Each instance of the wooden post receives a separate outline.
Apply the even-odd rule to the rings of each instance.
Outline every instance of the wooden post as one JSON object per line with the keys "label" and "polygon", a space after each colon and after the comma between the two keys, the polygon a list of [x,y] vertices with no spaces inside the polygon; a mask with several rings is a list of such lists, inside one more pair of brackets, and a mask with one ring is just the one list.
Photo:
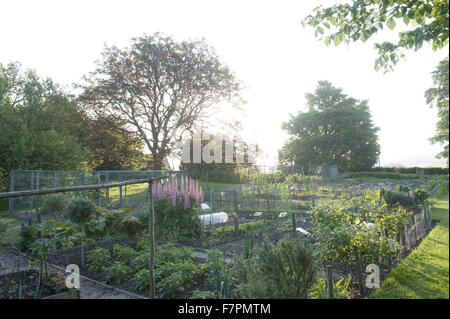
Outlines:
{"label": "wooden post", "polygon": [[296,234],[296,217],[295,212],[292,212],[292,222],[294,234],[295,237]]}
{"label": "wooden post", "polygon": [[56,188],[58,183],[57,181],[57,177],[58,173],[57,171],[54,171],[54,188]]}
{"label": "wooden post", "polygon": [[357,270],[356,268],[358,278],[358,282],[361,294],[364,295],[364,288],[362,274],[362,268],[359,251],[356,249],[355,248],[356,265]]}
{"label": "wooden post", "polygon": [[[31,173],[30,189],[33,190],[34,190],[34,172]],[[34,196],[31,196],[30,201],[30,213],[34,212],[33,211],[33,204]]]}
{"label": "wooden post", "polygon": [[327,282],[328,290],[328,295],[329,299],[334,299],[334,293],[333,289],[334,287],[332,274],[332,270],[331,266],[327,266],[327,272],[328,278]]}
{"label": "wooden post", "polygon": [[239,233],[239,222],[238,213],[237,196],[237,191],[234,191],[234,212],[235,210],[234,220],[235,232],[238,233]]}
{"label": "wooden post", "polygon": [[154,266],[155,245],[154,226],[154,210],[153,193],[152,189],[153,187],[153,183],[150,179],[148,188],[149,196],[150,200],[148,205],[149,223],[149,243],[150,247],[149,262],[149,266],[150,288],[150,299],[155,299],[155,289]]}
{"label": "wooden post", "polygon": [[[119,208],[122,208],[122,186],[120,186],[119,189]],[[119,181],[122,182],[123,176],[121,172],[120,174]]]}
{"label": "wooden post", "polygon": [[[38,171],[36,174],[36,190],[39,190],[40,188],[40,175]],[[38,205],[40,197],[37,197],[36,204],[37,205]]]}
{"label": "wooden post", "polygon": [[[101,189],[99,189],[97,190],[98,200],[98,207],[100,208],[102,203],[101,196]],[[97,173],[97,178],[99,183],[101,183],[101,175],[98,171]]]}
{"label": "wooden post", "polygon": [[81,245],[81,266],[83,267],[85,263],[84,260],[84,244],[85,230],[85,226],[83,223],[82,228],[82,232],[81,236],[82,234]]}
{"label": "wooden post", "polygon": [[[109,188],[106,188],[105,193],[106,191],[106,199],[109,203]],[[105,182],[107,185],[109,182],[109,173],[106,173],[106,177]]]}
{"label": "wooden post", "polygon": [[[14,170],[12,170],[10,174],[10,192],[13,192],[14,190]],[[12,217],[13,215],[13,211],[14,203],[13,205],[14,198],[9,198],[9,216]]]}
{"label": "wooden post", "polygon": [[[81,176],[81,185],[85,185],[85,171],[82,171]],[[82,193],[82,198],[85,198],[86,196],[86,191],[84,190],[80,193]]]}

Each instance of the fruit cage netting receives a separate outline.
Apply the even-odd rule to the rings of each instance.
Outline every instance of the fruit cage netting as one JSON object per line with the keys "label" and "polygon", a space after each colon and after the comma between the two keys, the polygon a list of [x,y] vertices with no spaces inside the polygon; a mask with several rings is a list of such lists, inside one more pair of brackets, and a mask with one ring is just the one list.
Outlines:
{"label": "fruit cage netting", "polygon": [[[159,177],[163,175],[167,175],[171,178],[180,172],[173,171],[157,170],[144,170],[140,171],[132,170],[82,171],[65,171],[59,170],[55,171],[35,170],[13,170],[10,174],[10,180],[9,191],[41,190],[54,188],[80,186],[85,185],[108,184],[141,179],[150,179]],[[147,184],[138,184],[109,188],[104,188],[96,190],[74,191],[68,191],[64,193],[74,197],[85,197],[92,200],[99,207],[113,208],[132,207],[140,207],[145,205],[148,201],[148,192],[143,191]],[[35,216],[47,195],[37,195],[12,198],[9,199],[9,216],[17,218],[28,218],[32,215]]]}

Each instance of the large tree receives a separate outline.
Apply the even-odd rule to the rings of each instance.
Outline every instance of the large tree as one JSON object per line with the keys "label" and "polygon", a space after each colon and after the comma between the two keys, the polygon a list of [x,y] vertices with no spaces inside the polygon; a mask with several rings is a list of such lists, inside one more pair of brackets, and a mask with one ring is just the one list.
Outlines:
{"label": "large tree", "polygon": [[398,39],[394,42],[385,41],[381,43],[376,43],[374,48],[378,50],[379,57],[375,61],[375,69],[383,68],[387,71],[392,70],[394,65],[404,56],[402,49],[412,49],[417,50],[422,47],[423,43],[429,43],[434,50],[441,49],[449,42],[449,0],[353,0],[348,3],[339,4],[326,8],[320,6],[314,9],[314,13],[306,17],[302,22],[304,26],[308,25],[315,29],[315,35],[327,45],[333,42],[337,46],[343,42],[366,41],[379,31],[387,28],[393,31],[400,19],[407,25],[406,30],[398,33]]}
{"label": "large tree", "polygon": [[83,131],[84,116],[75,103],[50,79],[42,79],[33,71],[21,72],[19,63],[11,63],[4,66],[0,63],[0,166],[6,174],[12,169],[74,169],[87,167],[88,153],[81,144],[76,135]]}
{"label": "large tree", "polygon": [[432,107],[437,107],[439,119],[436,126],[436,135],[430,140],[434,143],[439,143],[444,146],[443,151],[436,156],[439,158],[443,158],[447,159],[447,168],[449,164],[449,57],[440,62],[438,66],[432,74],[434,87],[427,90],[425,94],[428,104]]}
{"label": "large tree", "polygon": [[333,87],[331,83],[324,81],[320,81],[314,93],[306,95],[308,112],[299,112],[297,116],[293,116],[281,126],[290,134],[290,138],[285,144],[280,152],[280,161],[285,164],[301,166],[302,164],[306,168],[312,168],[323,163],[336,165],[340,171],[353,171],[370,169],[376,163],[380,150],[377,134],[378,129],[373,124],[367,101],[359,101],[342,93],[342,89]]}
{"label": "large tree", "polygon": [[155,169],[160,169],[165,158],[175,144],[180,141],[184,132],[191,129],[195,122],[208,115],[207,111],[222,101],[237,99],[240,85],[228,67],[223,64],[213,50],[203,41],[185,41],[177,42],[173,38],[157,33],[153,35],[133,38],[129,48],[120,49],[114,46],[106,48],[96,70],[85,77],[87,83],[82,86],[83,90],[79,100],[97,115],[108,115],[121,120],[142,139],[152,155]]}
{"label": "large tree", "polygon": [[89,125],[83,137],[83,144],[89,149],[92,154],[91,159],[92,168],[96,170],[109,170],[132,169],[147,168],[145,164],[146,156],[143,152],[143,141],[137,137],[134,133],[125,129],[123,124],[115,118],[107,117],[99,117],[95,119],[88,119]]}

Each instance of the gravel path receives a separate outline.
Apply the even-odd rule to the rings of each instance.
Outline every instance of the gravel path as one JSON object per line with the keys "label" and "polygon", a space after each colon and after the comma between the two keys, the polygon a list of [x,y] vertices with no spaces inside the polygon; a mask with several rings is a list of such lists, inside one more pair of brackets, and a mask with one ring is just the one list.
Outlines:
{"label": "gravel path", "polygon": [[[121,290],[93,281],[82,276],[81,273],[80,280],[80,299],[138,299],[139,297]],[[24,270],[28,268],[28,259],[22,255],[16,254],[10,251],[2,250],[4,251],[0,251],[0,275],[12,272]],[[59,267],[48,266],[50,271],[56,270],[64,275],[64,270]]]}

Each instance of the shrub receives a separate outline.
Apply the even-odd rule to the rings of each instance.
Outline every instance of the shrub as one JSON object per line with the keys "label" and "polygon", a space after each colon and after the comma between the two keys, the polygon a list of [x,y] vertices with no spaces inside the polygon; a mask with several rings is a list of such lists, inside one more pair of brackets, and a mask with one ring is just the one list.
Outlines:
{"label": "shrub", "polygon": [[79,232],[80,231],[79,227],[74,225],[70,222],[57,222],[54,220],[47,220],[39,224],[33,224],[30,218],[27,224],[22,224],[20,234],[19,248],[22,250],[26,250],[30,248],[31,244],[36,241],[38,237],[51,239],[53,243],[56,238],[56,248],[69,248],[80,243],[81,236]]}
{"label": "shrub", "polygon": [[[186,288],[190,287],[193,282],[194,275],[198,273],[199,269],[191,260],[182,260],[175,262],[167,262],[158,265],[155,270],[155,277],[156,285],[162,297],[171,298],[180,293],[184,292]],[[136,282],[136,288],[140,291],[148,290],[150,281],[148,269],[142,269],[135,273],[134,278]]]}
{"label": "shrub", "polygon": [[275,244],[266,239],[262,243],[256,250],[257,258],[253,258],[252,263],[246,263],[247,267],[244,271],[247,283],[243,288],[243,295],[249,298],[306,298],[308,292],[314,283],[316,272],[318,268],[317,259],[311,246],[305,241],[299,238],[291,239],[287,236]]}
{"label": "shrub", "polygon": [[173,206],[167,199],[155,200],[155,231],[158,237],[160,237],[169,233],[179,233],[180,235],[199,236],[203,227],[198,215],[198,206],[195,205],[195,199],[190,196],[190,207],[186,209],[184,204],[180,202],[176,202],[176,206]]}
{"label": "shrub", "polygon": [[419,205],[423,205],[426,200],[430,197],[430,193],[427,191],[423,189],[418,189],[414,191],[414,198],[415,202]]}
{"label": "shrub", "polygon": [[89,269],[92,270],[98,271],[102,271],[108,266],[111,264],[111,258],[109,250],[104,248],[98,247],[98,248],[91,250],[91,251],[87,258],[89,265]]}
{"label": "shrub", "polygon": [[113,257],[117,258],[121,263],[128,265],[130,265],[137,255],[138,253],[132,248],[128,246],[116,245],[113,248]]}
{"label": "shrub", "polygon": [[104,270],[106,274],[106,281],[115,284],[120,284],[120,282],[130,279],[131,275],[131,268],[121,262],[117,261],[115,261],[109,266],[104,269]]}
{"label": "shrub", "polygon": [[381,195],[386,204],[391,207],[399,204],[400,205],[406,208],[412,208],[416,206],[416,203],[414,198],[402,192],[398,192],[390,190],[384,190],[384,188],[381,192]]}
{"label": "shrub", "polygon": [[186,288],[188,288],[192,285],[194,276],[198,271],[197,267],[193,264],[192,260],[185,260],[185,261],[174,263],[166,263],[162,264],[156,269],[155,273],[156,285],[160,292],[162,297],[170,298],[175,296],[180,293],[184,292]]}
{"label": "shrub", "polygon": [[396,188],[398,192],[400,192],[407,193],[411,191],[411,188],[409,186],[405,185],[398,184]]}
{"label": "shrub", "polygon": [[119,228],[125,232],[126,234],[130,236],[135,235],[141,232],[146,229],[148,225],[145,224],[140,221],[138,217],[128,215],[121,220]]}
{"label": "shrub", "polygon": [[69,195],[63,194],[51,194],[46,197],[43,201],[41,209],[41,214],[46,215],[52,216],[59,217],[63,216],[69,203],[70,199]]}
{"label": "shrub", "polygon": [[72,222],[80,224],[84,224],[93,218],[96,212],[96,206],[90,201],[86,199],[80,198],[74,198],[69,204],[67,208],[69,217]]}

